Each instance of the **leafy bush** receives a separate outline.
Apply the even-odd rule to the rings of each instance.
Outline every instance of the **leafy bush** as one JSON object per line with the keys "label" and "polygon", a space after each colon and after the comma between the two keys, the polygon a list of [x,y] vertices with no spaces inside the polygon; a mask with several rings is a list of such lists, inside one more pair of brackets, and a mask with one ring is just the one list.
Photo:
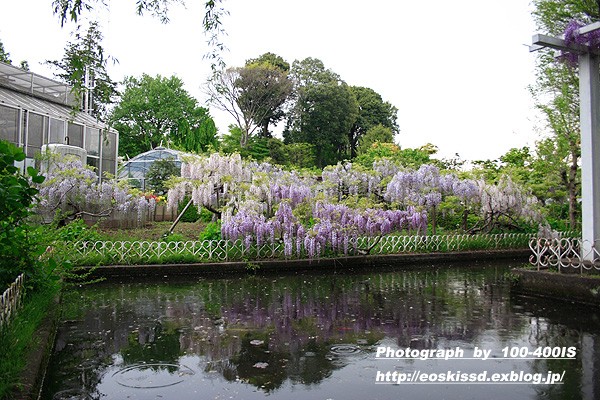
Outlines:
{"label": "leafy bush", "polygon": [[169,243],[172,242],[184,242],[188,240],[182,235],[177,233],[172,233],[162,238],[162,241]]}
{"label": "leafy bush", "polygon": [[204,230],[200,234],[199,238],[201,241],[204,240],[220,240],[221,238],[221,221],[216,221],[218,222],[212,222],[208,223]]}
{"label": "leafy bush", "polygon": [[97,230],[95,225],[91,227],[86,224],[82,219],[77,219],[56,231],[54,237],[57,239],[65,241],[98,241],[102,240],[102,237]]}
{"label": "leafy bush", "polygon": [[45,178],[32,167],[27,167],[27,174],[23,174],[14,164],[25,159],[25,155],[22,150],[7,142],[0,140],[0,255],[0,287],[4,287],[11,282],[22,272],[26,273],[29,282],[35,282],[37,278],[36,274],[39,270],[37,258],[40,254],[40,248],[31,235],[32,229],[26,219],[31,215],[31,207],[39,191],[31,186],[30,181],[38,184],[43,182]]}
{"label": "leafy bush", "polygon": [[[197,206],[191,205],[180,218],[180,222],[197,222],[200,218],[200,214]],[[189,196],[185,196],[178,206],[178,213],[181,213],[191,198]]]}

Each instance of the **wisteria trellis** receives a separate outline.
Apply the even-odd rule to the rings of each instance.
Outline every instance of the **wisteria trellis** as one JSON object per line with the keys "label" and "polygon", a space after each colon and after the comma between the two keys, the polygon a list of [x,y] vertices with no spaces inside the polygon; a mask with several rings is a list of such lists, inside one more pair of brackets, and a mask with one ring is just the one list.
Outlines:
{"label": "wisteria trellis", "polygon": [[[218,212],[222,220],[222,238],[234,241],[241,240],[246,248],[279,242],[283,244],[285,256],[289,256],[303,249],[309,257],[319,257],[327,248],[347,255],[350,241],[363,236],[379,237],[392,233],[400,233],[422,235],[426,233],[430,214],[435,216],[435,211],[446,196],[456,196],[464,209],[479,207],[478,212],[489,225],[502,215],[542,222],[536,210],[536,200],[508,178],[504,178],[495,186],[480,180],[461,179],[453,174],[444,174],[434,165],[424,165],[417,170],[407,170],[386,160],[377,160],[372,169],[366,169],[348,162],[325,168],[320,177],[302,176],[296,171],[286,171],[267,163],[246,162],[238,155],[220,155],[215,153],[209,157],[190,159],[182,167],[182,173],[169,192],[169,205],[174,206],[189,192],[196,206],[203,206]],[[368,200],[361,206],[351,206],[341,201],[349,196],[360,196]]]}

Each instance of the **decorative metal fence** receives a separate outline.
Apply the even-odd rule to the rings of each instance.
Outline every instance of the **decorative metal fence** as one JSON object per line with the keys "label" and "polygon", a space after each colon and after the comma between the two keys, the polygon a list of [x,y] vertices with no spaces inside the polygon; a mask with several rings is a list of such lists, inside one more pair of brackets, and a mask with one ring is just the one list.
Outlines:
{"label": "decorative metal fence", "polygon": [[545,268],[570,269],[577,269],[583,272],[593,270],[600,271],[600,242],[591,243],[580,238],[567,237],[561,238],[534,238],[530,239],[529,246],[533,253],[529,260],[532,265],[536,266],[538,270]]}
{"label": "decorative metal fence", "polygon": [[[292,254],[286,255],[283,242],[244,245],[243,241],[213,240],[203,241],[171,242],[149,241],[118,241],[74,242],[68,244],[67,254],[71,261],[78,265],[144,264],[153,263],[224,261],[241,261],[265,259],[292,259],[309,258],[302,244],[294,243]],[[408,236],[362,237],[349,240],[346,253],[325,247],[319,257],[335,257],[367,254],[376,255],[387,254],[441,252],[496,249],[527,249],[531,234],[491,234],[489,235],[454,235]]]}
{"label": "decorative metal fence", "polygon": [[7,326],[13,316],[21,306],[24,294],[24,275],[20,274],[16,279],[3,293],[0,299],[0,331]]}

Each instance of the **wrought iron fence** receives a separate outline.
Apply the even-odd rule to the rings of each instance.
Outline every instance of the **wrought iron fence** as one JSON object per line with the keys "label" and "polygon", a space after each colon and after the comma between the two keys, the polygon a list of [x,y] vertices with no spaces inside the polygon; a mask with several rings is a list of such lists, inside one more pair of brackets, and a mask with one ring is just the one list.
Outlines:
{"label": "wrought iron fence", "polygon": [[532,265],[536,266],[538,270],[545,268],[568,269],[578,269],[582,272],[586,270],[593,270],[600,271],[600,242],[591,243],[580,238],[570,237],[564,237],[562,238],[534,238],[530,239],[529,246],[533,254],[531,255],[529,260]]}
{"label": "wrought iron fence", "polygon": [[[274,243],[250,244],[241,241],[215,240],[205,241],[170,242],[150,241],[115,241],[75,242],[67,244],[67,253],[71,261],[78,265],[144,264],[153,263],[224,261],[242,261],[264,259],[293,259],[308,258],[308,253],[303,244],[294,243],[292,254],[286,254],[283,242],[278,240]],[[401,236],[395,235],[380,237],[361,237],[349,240],[346,252],[329,248],[323,249],[319,257],[335,257],[365,254],[373,255],[407,253],[447,252],[473,250],[527,248],[531,234],[510,234],[464,235]]]}
{"label": "wrought iron fence", "polygon": [[22,304],[24,293],[24,275],[20,274],[16,279],[3,293],[0,299],[0,330],[5,328]]}

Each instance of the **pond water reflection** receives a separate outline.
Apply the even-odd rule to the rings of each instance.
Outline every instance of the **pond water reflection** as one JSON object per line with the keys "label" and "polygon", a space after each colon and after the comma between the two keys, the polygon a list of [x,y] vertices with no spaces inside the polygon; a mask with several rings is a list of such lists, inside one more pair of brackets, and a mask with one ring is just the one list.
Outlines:
{"label": "pond water reflection", "polygon": [[[511,295],[508,285],[508,264],[471,267],[447,266],[417,270],[352,274],[305,274],[294,276],[259,276],[219,279],[188,278],[187,282],[150,282],[94,285],[65,294],[64,311],[42,398],[47,399],[259,399],[267,396],[280,399],[480,399],[557,399],[600,398],[600,314],[596,308]],[[387,371],[401,373],[505,373],[522,371],[526,374],[564,373],[563,385],[540,385],[512,383],[479,384],[462,382],[382,384],[375,377]],[[383,360],[375,358],[377,346],[418,349],[462,348],[468,358],[476,347],[491,350],[492,357],[487,360],[462,359],[444,360],[397,359]],[[501,349],[508,347],[577,347],[576,359],[503,359]]]}

